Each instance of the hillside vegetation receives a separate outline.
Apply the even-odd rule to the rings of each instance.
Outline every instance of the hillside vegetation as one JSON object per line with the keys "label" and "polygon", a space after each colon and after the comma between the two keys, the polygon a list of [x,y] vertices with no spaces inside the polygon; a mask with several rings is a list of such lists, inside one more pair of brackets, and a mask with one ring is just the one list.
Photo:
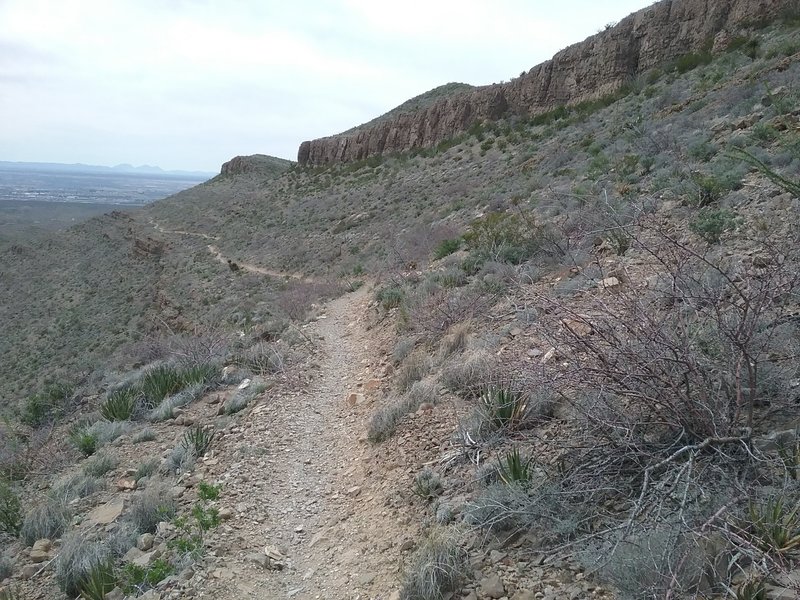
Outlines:
{"label": "hillside vegetation", "polygon": [[[233,582],[285,582],[282,593],[305,580],[303,555],[319,561],[308,577],[362,597],[437,598],[790,598],[798,595],[800,422],[800,88],[800,30],[794,20],[740,33],[722,54],[691,54],[638,78],[616,95],[529,118],[481,123],[432,149],[313,169],[245,156],[213,180],[134,212],[105,215],[64,232],[1,250],[0,311],[0,384],[5,420],[0,429],[0,535],[8,543],[0,571],[24,597],[103,597],[108,592],[235,597]],[[325,476],[341,486],[313,497],[323,507],[350,502],[325,527],[359,522],[374,539],[335,539],[323,529],[307,545],[289,500],[261,514],[254,507],[302,493],[306,481]],[[335,463],[340,455],[320,457],[307,424],[352,435],[336,452],[354,452],[354,465]],[[362,554],[385,571],[328,577],[324,569],[361,543]],[[245,533],[266,517],[284,538],[250,540]],[[326,322],[324,301],[358,290],[333,304],[336,323]],[[317,397],[341,397],[341,408],[313,407]],[[384,525],[410,540],[379,539]],[[310,436],[293,455],[295,435]],[[259,544],[255,558],[241,542]]]}

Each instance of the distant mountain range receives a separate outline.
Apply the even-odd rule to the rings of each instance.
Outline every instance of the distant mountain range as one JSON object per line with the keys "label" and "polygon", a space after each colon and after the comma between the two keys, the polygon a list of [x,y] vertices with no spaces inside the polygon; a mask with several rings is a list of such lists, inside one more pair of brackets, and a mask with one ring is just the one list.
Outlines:
{"label": "distant mountain range", "polygon": [[23,170],[90,173],[118,173],[183,177],[202,180],[209,179],[217,174],[211,172],[176,170],[164,170],[157,166],[146,165],[138,166],[133,166],[129,164],[119,164],[112,167],[96,165],[89,165],[80,163],[70,164],[42,162],[24,162],[0,161],[0,170]]}

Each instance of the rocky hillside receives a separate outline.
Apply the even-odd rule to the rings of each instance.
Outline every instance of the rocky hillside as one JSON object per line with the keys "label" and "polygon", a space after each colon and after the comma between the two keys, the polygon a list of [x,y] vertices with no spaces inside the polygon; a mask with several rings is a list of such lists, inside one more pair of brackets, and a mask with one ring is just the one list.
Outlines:
{"label": "rocky hillside", "polygon": [[303,142],[297,152],[300,165],[318,165],[359,160],[374,156],[433,146],[466,130],[475,123],[512,116],[527,117],[538,115],[563,105],[577,104],[611,95],[637,77],[678,58],[724,50],[736,36],[753,24],[766,22],[785,11],[798,8],[798,0],[664,0],[629,16],[610,28],[559,52],[554,57],[507,83],[480,87],[473,90],[450,94],[416,110],[396,110],[389,116],[339,135]]}

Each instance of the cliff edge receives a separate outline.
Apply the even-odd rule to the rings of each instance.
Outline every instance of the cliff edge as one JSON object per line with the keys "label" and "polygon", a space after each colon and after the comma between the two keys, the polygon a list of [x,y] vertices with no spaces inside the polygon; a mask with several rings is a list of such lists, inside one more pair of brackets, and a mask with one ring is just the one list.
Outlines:
{"label": "cliff edge", "polygon": [[800,11],[800,0],[663,0],[625,18],[616,25],[558,52],[552,59],[533,67],[530,71],[507,83],[484,86],[446,96],[416,111],[396,113],[341,134],[303,142],[298,150],[298,164],[314,166],[365,159],[371,156],[399,152],[421,147],[429,147],[466,130],[475,122],[497,119],[508,115],[533,116],[566,104],[574,104],[610,95],[639,74],[689,53],[706,50],[712,41],[718,48],[737,30],[754,23],[768,22],[786,11]]}

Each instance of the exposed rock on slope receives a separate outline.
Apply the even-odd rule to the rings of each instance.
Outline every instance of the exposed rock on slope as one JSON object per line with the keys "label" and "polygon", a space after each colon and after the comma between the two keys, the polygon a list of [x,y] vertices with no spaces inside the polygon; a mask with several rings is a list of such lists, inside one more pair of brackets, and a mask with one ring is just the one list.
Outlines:
{"label": "exposed rock on slope", "polygon": [[220,176],[229,176],[248,173],[275,174],[281,173],[291,166],[291,161],[286,160],[262,154],[257,154],[246,156],[237,156],[226,162],[221,167]]}
{"label": "exposed rock on slope", "polygon": [[608,95],[638,74],[685,54],[704,50],[714,38],[752,23],[772,19],[785,10],[799,10],[799,0],[664,0],[624,18],[615,26],[561,51],[552,58],[508,83],[485,86],[445,97],[418,111],[401,113],[339,135],[303,142],[297,152],[300,165],[317,165],[358,160],[377,155],[433,145],[466,129],[476,121],[497,119],[506,114],[523,115],[539,114],[560,105],[577,103]]}

